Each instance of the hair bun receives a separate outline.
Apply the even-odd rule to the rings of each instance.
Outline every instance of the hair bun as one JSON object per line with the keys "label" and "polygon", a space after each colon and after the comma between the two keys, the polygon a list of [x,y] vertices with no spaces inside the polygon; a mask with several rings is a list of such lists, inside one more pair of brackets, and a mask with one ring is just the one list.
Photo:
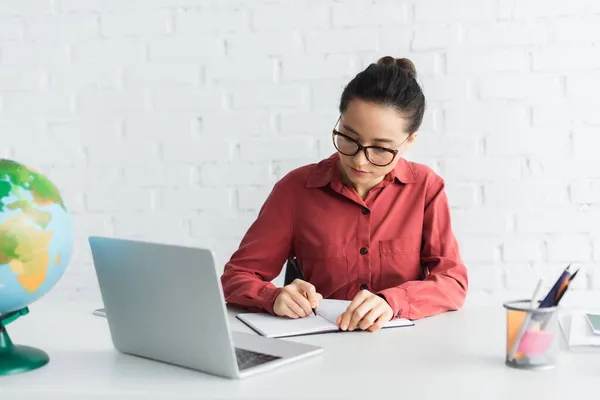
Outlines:
{"label": "hair bun", "polygon": [[410,59],[406,58],[396,58],[389,56],[384,56],[377,61],[377,64],[386,65],[394,64],[407,72],[414,78],[416,78],[416,69],[414,63]]}

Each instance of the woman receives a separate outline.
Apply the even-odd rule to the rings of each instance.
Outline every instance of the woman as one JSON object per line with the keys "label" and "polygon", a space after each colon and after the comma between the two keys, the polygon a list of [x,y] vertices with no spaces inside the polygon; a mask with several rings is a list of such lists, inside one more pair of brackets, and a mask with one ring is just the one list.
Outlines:
{"label": "woman", "polygon": [[[384,57],[354,77],[342,93],[339,110],[341,114],[333,130],[333,140],[337,153],[320,162],[295,169],[277,182],[237,250],[226,265],[221,279],[226,301],[230,304],[292,318],[307,317],[323,298],[352,300],[348,308],[336,321],[342,330],[358,329],[376,331],[392,318],[417,319],[460,308],[465,300],[468,278],[451,225],[449,208],[442,178],[425,165],[409,162],[401,157],[414,143],[425,109],[425,98],[417,81],[414,65],[410,60]],[[302,268],[305,280],[298,279],[281,289],[269,282],[279,275],[287,258],[296,256]]]}

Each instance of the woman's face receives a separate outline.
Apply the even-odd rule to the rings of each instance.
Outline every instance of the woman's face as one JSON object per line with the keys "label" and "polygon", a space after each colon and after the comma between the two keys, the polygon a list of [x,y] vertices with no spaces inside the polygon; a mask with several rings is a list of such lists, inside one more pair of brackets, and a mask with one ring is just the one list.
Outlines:
{"label": "woman's face", "polygon": [[[356,188],[364,188],[368,190],[379,183],[396,166],[401,154],[410,148],[416,135],[416,131],[409,139],[409,133],[405,130],[409,122],[401,117],[396,110],[390,107],[377,105],[362,100],[354,99],[349,104],[347,109],[342,116],[336,128],[339,132],[358,142],[363,146],[375,146],[399,151],[390,164],[385,166],[377,166],[368,161],[362,148],[355,156],[347,156],[340,153],[340,164],[343,176]],[[368,151],[372,161],[378,164],[386,163],[393,156],[388,152],[378,149],[373,149]],[[337,140],[339,149],[356,147],[347,139],[338,135]]]}

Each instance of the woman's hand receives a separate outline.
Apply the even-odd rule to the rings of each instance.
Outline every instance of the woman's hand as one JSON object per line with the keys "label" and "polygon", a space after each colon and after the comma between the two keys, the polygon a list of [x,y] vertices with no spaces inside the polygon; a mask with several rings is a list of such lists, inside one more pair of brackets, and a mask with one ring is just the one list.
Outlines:
{"label": "woman's hand", "polygon": [[337,318],[336,322],[341,330],[353,330],[357,328],[374,332],[382,328],[384,324],[390,320],[393,315],[393,311],[389,304],[381,297],[366,290],[361,290],[354,298],[344,313]]}
{"label": "woman's hand", "polygon": [[306,317],[313,314],[313,308],[317,307],[323,298],[321,294],[317,293],[315,287],[308,282],[296,278],[291,284],[284,286],[274,303],[273,310],[276,315],[292,318]]}

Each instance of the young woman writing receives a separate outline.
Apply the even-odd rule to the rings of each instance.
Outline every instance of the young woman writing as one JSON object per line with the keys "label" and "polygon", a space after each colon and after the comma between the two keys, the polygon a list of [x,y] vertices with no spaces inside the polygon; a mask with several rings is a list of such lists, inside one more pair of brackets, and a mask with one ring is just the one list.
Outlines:
{"label": "young woman writing", "polygon": [[[225,266],[221,279],[226,302],[249,309],[292,318],[307,317],[323,298],[351,300],[349,307],[336,321],[342,330],[358,329],[376,331],[392,318],[417,319],[460,308],[466,298],[468,278],[451,225],[449,208],[443,179],[426,165],[406,161],[402,156],[414,143],[425,111],[425,97],[417,81],[414,65],[410,60],[384,57],[355,76],[343,90],[339,107],[340,115],[331,134],[337,152],[322,161],[295,169],[277,182],[239,246]],[[297,257],[306,280],[298,279],[282,288],[269,282],[278,276],[289,257]]]}

